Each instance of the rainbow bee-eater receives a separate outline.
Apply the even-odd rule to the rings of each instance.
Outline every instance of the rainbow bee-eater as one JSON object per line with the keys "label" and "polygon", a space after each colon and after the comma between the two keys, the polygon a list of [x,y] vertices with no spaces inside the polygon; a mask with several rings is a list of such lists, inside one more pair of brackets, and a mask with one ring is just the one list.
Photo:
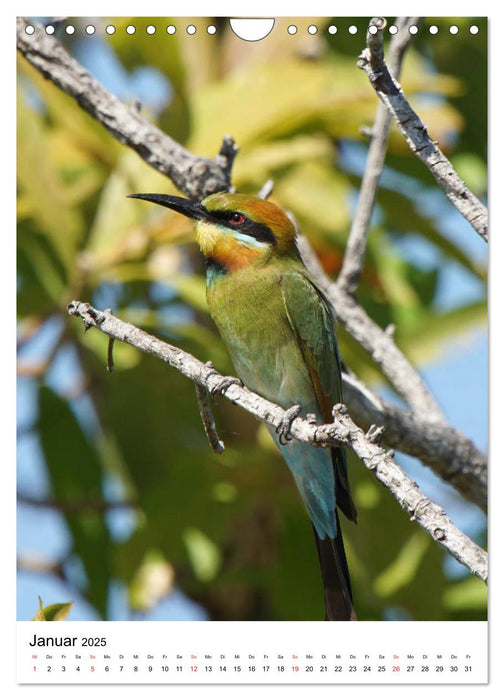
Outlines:
{"label": "rainbow bee-eater", "polygon": [[[317,286],[303,263],[296,244],[296,229],[288,215],[272,202],[243,194],[220,193],[209,196],[199,203],[181,197],[159,194],[138,194],[130,196],[165,206],[195,220],[197,243],[206,260],[207,299],[211,315],[227,347],[239,378],[251,390],[286,409],[297,406],[304,416],[313,413],[319,423],[332,423],[332,406],[342,401],[341,367],[330,302]],[[312,522],[323,579],[326,620],[356,620],[352,600],[350,580],[336,505],[351,521],[356,521],[356,510],[350,493],[345,450],[339,447],[323,448],[301,443],[290,438],[287,429],[279,433],[270,427],[270,432],[291,471]]]}

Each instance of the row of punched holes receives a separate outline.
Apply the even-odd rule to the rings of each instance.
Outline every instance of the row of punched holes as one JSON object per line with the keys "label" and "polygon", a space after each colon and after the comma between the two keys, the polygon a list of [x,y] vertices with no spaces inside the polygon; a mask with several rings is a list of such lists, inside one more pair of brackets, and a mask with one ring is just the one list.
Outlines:
{"label": "row of punched holes", "polygon": [[[96,27],[93,25],[87,25],[84,29],[85,33],[91,36],[96,33]],[[436,35],[439,31],[438,25],[431,25],[427,28],[431,35]],[[116,33],[116,27],[113,25],[106,25],[105,32],[110,35]],[[314,35],[319,31],[317,25],[309,25],[307,29],[308,33]],[[298,29],[296,25],[288,25],[287,32],[292,35],[296,35]],[[153,24],[146,27],[146,33],[152,35],[156,33],[157,29]],[[186,32],[191,35],[195,34],[197,30],[195,26],[191,24],[186,27]],[[455,35],[460,31],[458,25],[450,25],[449,30],[450,34]],[[471,25],[468,30],[470,34],[475,35],[480,31],[477,25]],[[133,25],[127,25],[126,32],[130,35],[136,34],[136,27]],[[358,28],[354,25],[350,25],[347,29],[349,34],[354,35],[358,33]],[[208,25],[206,30],[208,34],[212,35],[216,33],[217,29],[214,25]],[[418,34],[420,28],[416,25],[412,25],[408,28],[412,35]],[[71,35],[75,33],[75,28],[72,24],[65,27],[66,34]],[[46,34],[54,34],[55,30],[55,26],[50,24],[45,27]],[[331,25],[327,28],[327,32],[332,35],[336,34],[338,29],[335,25]],[[25,28],[26,33],[30,35],[36,31],[34,25],[27,25]],[[165,30],[169,34],[176,34],[176,27],[173,25],[168,25]],[[389,33],[393,35],[398,31],[396,25],[390,25],[388,28]],[[377,28],[372,26],[367,29],[373,34],[377,32]]]}

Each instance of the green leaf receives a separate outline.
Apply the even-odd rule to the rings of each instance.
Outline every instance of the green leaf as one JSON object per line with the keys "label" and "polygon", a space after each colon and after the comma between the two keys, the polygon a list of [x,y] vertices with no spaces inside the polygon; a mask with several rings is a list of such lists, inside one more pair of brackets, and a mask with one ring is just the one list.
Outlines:
{"label": "green leaf", "polygon": [[351,61],[338,65],[337,80],[332,66],[291,58],[275,61],[264,61],[236,70],[223,79],[206,86],[191,95],[191,111],[195,122],[189,145],[194,152],[208,153],[211,148],[215,149],[222,139],[224,115],[225,133],[231,133],[241,147],[283,137],[297,131],[312,122],[338,124],[340,136],[347,121],[351,121],[353,134],[358,135],[357,120],[372,111],[374,104],[373,96],[366,86],[366,76],[356,72]]}
{"label": "green leaf", "polygon": [[36,614],[32,619],[34,621],[45,621],[46,619],[43,607],[42,599],[38,595],[39,606],[38,610]]}
{"label": "green leaf", "polygon": [[182,532],[189,527],[204,531],[213,542],[220,537],[229,505],[220,503],[211,498],[213,485],[225,479],[228,468],[215,458],[208,446],[200,420],[192,384],[173,369],[151,357],[139,353],[140,361],[131,369],[113,374],[108,380],[108,386],[100,406],[100,417],[115,436],[118,449],[136,491],[139,504],[146,517],[144,533],[135,537],[141,545],[135,551],[135,557],[138,562],[148,548],[145,542],[150,537],[150,547],[155,546],[172,565],[187,564],[187,551],[182,540]]}
{"label": "green leaf", "polygon": [[428,550],[429,540],[425,534],[417,529],[405,543],[395,560],[375,579],[374,584],[375,590],[380,596],[389,597],[397,593],[400,588],[409,584],[413,581],[422,562],[424,556]]}
{"label": "green leaf", "polygon": [[342,244],[346,237],[350,221],[350,215],[348,203],[350,189],[346,180],[330,163],[318,161],[308,161],[294,167],[282,178],[277,187],[278,198],[284,207],[293,211],[302,229],[306,233],[308,229],[321,229],[328,239]]}
{"label": "green leaf", "polygon": [[[207,85],[191,94],[190,106],[193,117],[193,129],[188,147],[195,152],[211,154],[220,142],[224,123],[225,133],[231,133],[244,150],[252,145],[298,133],[303,130],[323,130],[335,138],[360,138],[360,126],[373,120],[376,109],[376,96],[370,87],[364,72],[355,69],[355,58],[341,57],[324,61],[308,61],[291,56],[254,62],[229,71],[225,77]],[[460,82],[448,76],[442,76],[429,70],[424,62],[417,58],[416,65],[406,73],[403,88],[410,97],[420,92],[443,94],[454,93],[460,90]],[[437,101],[423,104],[422,114],[428,122],[434,138],[444,141],[448,134],[461,128],[462,123],[456,110],[450,105]],[[401,136],[395,138],[402,151],[408,152],[408,148]]]}
{"label": "green leaf", "polygon": [[[448,32],[449,25],[453,22],[452,18],[444,17],[435,17],[432,22],[440,26],[439,38],[444,35],[444,40],[434,41],[425,33],[420,32],[419,40],[429,61],[434,61],[437,70],[449,74],[461,76],[463,81],[462,90],[449,100],[464,116],[464,127],[459,138],[459,152],[471,152],[486,160],[488,147],[487,139],[488,131],[488,17],[457,17],[456,21],[459,31],[455,42]],[[471,24],[477,25],[478,33],[474,35],[469,33],[468,28]]]}
{"label": "green leaf", "polygon": [[374,236],[369,242],[376,257],[376,268],[381,288],[387,301],[396,311],[407,308],[413,309],[419,307],[419,299],[415,290],[411,285],[406,273],[407,267],[407,263],[397,254],[384,235]]}
{"label": "green leaf", "polygon": [[473,610],[486,610],[488,595],[488,590],[484,582],[473,576],[467,576],[464,580],[450,586],[445,591],[443,597],[443,601],[447,608],[454,612]]}
{"label": "green leaf", "polygon": [[479,197],[484,197],[487,189],[487,169],[486,164],[480,156],[470,153],[460,153],[452,157],[451,161],[459,176],[463,179],[470,190]]}
{"label": "green leaf", "polygon": [[18,277],[18,300],[17,313],[21,317],[38,313],[46,314],[54,309],[64,297],[66,282],[63,272],[46,237],[35,229],[30,222],[22,222],[18,227],[17,269]]}
{"label": "green leaf", "polygon": [[263,145],[257,145],[252,148],[241,150],[233,170],[233,179],[239,189],[252,183],[259,187],[269,178],[277,174],[281,175],[286,168],[295,164],[318,159],[331,160],[334,156],[334,147],[329,138],[321,134],[303,134],[287,139],[272,140]]}
{"label": "green leaf", "polygon": [[56,603],[44,607],[40,596],[38,597],[39,603],[39,608],[36,614],[32,619],[35,621],[62,621],[67,619],[73,605],[73,601],[66,603]]}
{"label": "green leaf", "polygon": [[168,563],[160,552],[156,550],[150,550],[146,554],[142,563],[136,572],[134,577],[129,586],[129,601],[131,606],[136,609],[146,611],[150,609],[171,592],[174,580],[174,574],[173,567]]}
{"label": "green leaf", "polygon": [[171,287],[177,290],[178,296],[193,308],[206,313],[208,312],[208,305],[206,299],[206,286],[204,278],[198,275],[191,275],[189,274],[183,275],[179,273],[175,273],[170,276],[168,281]]}
{"label": "green leaf", "polygon": [[187,548],[189,557],[196,576],[199,580],[208,582],[215,578],[221,563],[221,554],[218,547],[203,532],[196,528],[187,528],[183,534],[184,542]]}
{"label": "green leaf", "polygon": [[[82,157],[88,158],[95,168],[113,167],[116,157],[123,152],[123,146],[96,120],[83,110],[79,103],[47,79],[24,59],[20,58],[18,63],[20,76],[29,80],[30,85],[41,99],[50,122],[61,135],[61,129],[72,142],[72,149],[78,149]],[[54,162],[61,162],[61,153],[53,153]],[[69,167],[68,157],[65,166]]]}
{"label": "green leaf", "polygon": [[122,171],[120,166],[111,173],[101,192],[93,223],[89,235],[87,246],[87,250],[95,259],[97,264],[102,265],[107,263],[123,240],[127,231],[135,223],[136,217],[135,208],[127,196],[131,191],[127,178]]}
{"label": "green leaf", "polygon": [[102,486],[103,470],[98,454],[84,433],[68,404],[48,387],[42,385],[39,390],[39,435],[50,479],[53,496],[64,503],[62,511],[73,539],[74,552],[81,559],[87,578],[84,594],[104,618],[106,614],[110,567],[109,557],[110,539],[101,505],[105,499]]}
{"label": "green leaf", "polygon": [[18,185],[22,193],[25,211],[29,212],[29,218],[36,219],[40,232],[45,234],[68,275],[74,263],[79,238],[82,230],[82,219],[79,212],[69,205],[65,195],[64,185],[54,164],[45,134],[45,127],[42,117],[28,106],[19,94],[18,105],[18,118],[17,133],[18,137],[17,158],[17,169]]}

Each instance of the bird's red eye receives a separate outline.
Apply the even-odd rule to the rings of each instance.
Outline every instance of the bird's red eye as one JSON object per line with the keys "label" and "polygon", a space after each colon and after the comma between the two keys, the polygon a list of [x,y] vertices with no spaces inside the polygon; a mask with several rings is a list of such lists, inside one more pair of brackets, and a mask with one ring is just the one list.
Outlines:
{"label": "bird's red eye", "polygon": [[238,225],[242,223],[243,223],[245,216],[239,212],[233,212],[230,218],[230,222],[234,225]]}

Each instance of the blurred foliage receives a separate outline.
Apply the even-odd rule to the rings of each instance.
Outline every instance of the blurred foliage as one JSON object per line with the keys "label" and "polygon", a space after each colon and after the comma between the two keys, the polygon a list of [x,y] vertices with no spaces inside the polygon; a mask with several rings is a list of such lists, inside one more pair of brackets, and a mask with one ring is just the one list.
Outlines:
{"label": "blurred foliage", "polygon": [[[115,343],[115,373],[106,373],[107,339],[66,315],[65,305],[73,298],[103,306],[232,374],[230,360],[206,312],[202,263],[194,246],[189,221],[125,198],[129,192],[174,191],[173,185],[113,139],[74,102],[20,59],[18,99],[18,311],[20,373],[38,398],[29,432],[38,438],[51,496],[58,500],[70,536],[73,567],[62,567],[69,582],[103,619],[110,615],[111,585],[126,585],[132,611],[147,611],[176,587],[203,605],[212,619],[321,619],[321,588],[311,528],[287,469],[266,432],[253,418],[222,400],[216,402],[216,418],[227,449],[219,458],[207,446],[191,383],[154,359]],[[223,19],[195,19],[196,35],[185,33],[186,19],[172,19],[178,31],[169,37],[157,18],[113,18],[116,34],[81,38],[82,20],[74,38],[59,30],[60,39],[85,63],[99,49],[122,66],[123,78],[134,77],[141,68],[159,72],[166,80],[167,100],[144,104],[144,113],[195,153],[214,156],[224,134],[232,134],[240,148],[233,173],[237,190],[255,193],[269,177],[275,181],[274,199],[293,212],[331,276],[339,270],[360,179],[346,157],[349,145],[364,152],[367,144],[360,127],[372,124],[378,100],[355,61],[363,46],[365,19],[334,20],[341,30],[329,36],[327,19],[277,19],[276,29],[263,42],[247,43],[236,38]],[[440,354],[448,342],[486,320],[484,265],[443,231],[441,217],[446,208],[423,205],[439,194],[431,177],[393,127],[359,295],[362,304],[380,325],[395,324],[397,343],[416,364]],[[486,586],[466,573],[456,581],[445,572],[443,553],[424,532],[412,525],[393,499],[352,456],[349,468],[359,514],[359,526],[343,524],[359,619],[485,619]],[[467,180],[484,197],[486,182],[486,22],[458,18],[459,36],[448,35],[448,21],[435,18],[441,32],[433,38],[424,27],[407,55],[400,82],[443,150],[458,163]],[[436,303],[446,265],[456,265],[481,291],[470,303],[445,310]],[[347,364],[367,381],[384,378],[356,342],[341,330],[341,351]],[[429,265],[404,256],[404,244],[419,238],[432,253]],[[105,507],[119,493],[131,521],[126,533],[114,527],[114,507]],[[299,33],[290,37],[285,28],[294,21]],[[151,37],[144,30],[151,22],[160,29]],[[344,28],[352,22],[360,29],[353,37]],[[138,28],[133,38],[124,31],[130,22]],[[314,22],[320,29],[313,37],[305,29]],[[215,36],[205,32],[210,21],[218,27]],[[478,24],[479,35],[468,34],[469,23]]]}

